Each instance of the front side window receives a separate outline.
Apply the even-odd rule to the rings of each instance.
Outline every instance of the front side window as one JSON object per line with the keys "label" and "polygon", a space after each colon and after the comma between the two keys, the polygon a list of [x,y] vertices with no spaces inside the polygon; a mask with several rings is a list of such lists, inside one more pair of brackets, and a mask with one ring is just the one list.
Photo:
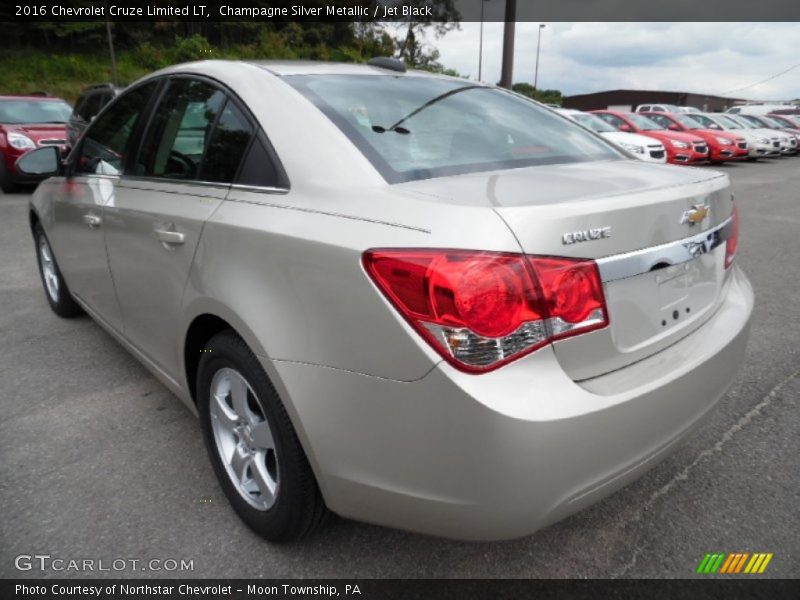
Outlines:
{"label": "front side window", "polygon": [[649,118],[651,120],[664,128],[669,128],[669,126],[674,124],[670,119],[664,116],[660,115],[650,115]]}
{"label": "front side window", "polygon": [[693,116],[689,116],[685,114],[678,114],[674,116],[675,121],[676,120],[687,129],[704,129],[703,125]]}
{"label": "front side window", "polygon": [[461,80],[416,76],[330,75],[320,76],[296,75],[283,78],[314,103],[361,151],[388,182],[393,183],[450,175],[539,165],[622,159],[626,158],[607,143],[530,101],[503,90],[477,85]]}
{"label": "front side window", "polygon": [[613,126],[617,131],[626,124],[624,120],[614,115],[606,113],[602,113],[597,115],[599,118]]}
{"label": "front side window", "polygon": [[716,117],[722,124],[727,129],[732,129],[734,130],[739,129],[743,129],[742,125],[735,120],[735,119],[720,115]]}
{"label": "front side window", "polygon": [[704,115],[698,114],[693,114],[692,117],[694,119],[706,129],[710,129],[721,130],[722,128],[719,124],[710,118]]}
{"label": "front side window", "polygon": [[664,117],[656,116],[649,117],[633,113],[628,116],[629,118],[634,125],[639,129],[644,131],[657,130],[662,130],[666,128],[666,126],[662,126],[660,122],[656,122],[656,120]]}
{"label": "front side window", "polygon": [[76,168],[78,173],[95,174],[121,174],[128,150],[130,137],[137,125],[139,119],[158,84],[157,82],[150,82],[129,91],[121,96],[111,109],[95,120],[88,129],[81,146]]}

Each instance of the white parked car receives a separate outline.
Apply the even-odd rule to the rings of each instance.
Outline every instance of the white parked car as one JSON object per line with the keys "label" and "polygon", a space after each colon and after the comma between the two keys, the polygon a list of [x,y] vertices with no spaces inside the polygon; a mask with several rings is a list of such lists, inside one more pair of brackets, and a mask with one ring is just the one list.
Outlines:
{"label": "white parked car", "polygon": [[761,127],[745,118],[741,115],[730,114],[726,113],[727,118],[734,120],[748,130],[754,131],[762,135],[771,139],[774,149],[778,150],[780,154],[787,154],[791,152],[790,147],[791,141],[789,135],[781,131]]}
{"label": "white parked car", "polygon": [[575,121],[581,125],[601,135],[610,141],[621,147],[641,160],[649,162],[665,163],[667,159],[665,149],[662,143],[652,138],[638,134],[619,131],[607,122],[595,115],[577,110],[565,109],[559,109],[557,112]]}
{"label": "white parked car", "polygon": [[747,141],[749,151],[748,160],[755,160],[760,157],[780,156],[780,139],[774,135],[769,135],[745,127],[729,115],[716,113],[711,114],[692,114],[692,118],[700,122],[709,129],[725,131],[733,131]]}
{"label": "white parked car", "polygon": [[635,112],[658,112],[677,113],[682,112],[680,108],[676,105],[668,104],[643,104],[637,106]]}
{"label": "white parked car", "polygon": [[725,113],[736,114],[740,114],[744,115],[748,114],[757,115],[766,115],[777,110],[797,109],[798,106],[782,104],[752,104],[748,105],[735,106],[728,109]]}

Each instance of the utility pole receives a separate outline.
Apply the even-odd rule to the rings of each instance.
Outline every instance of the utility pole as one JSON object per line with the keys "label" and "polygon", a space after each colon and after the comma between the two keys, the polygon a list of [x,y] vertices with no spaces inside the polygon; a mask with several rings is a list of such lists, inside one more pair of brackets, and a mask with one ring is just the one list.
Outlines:
{"label": "utility pole", "polygon": [[536,58],[535,74],[534,83],[534,87],[538,92],[538,77],[539,63],[539,59],[541,40],[541,34],[546,25],[544,24],[539,24],[537,45]]}
{"label": "utility pole", "polygon": [[119,86],[119,77],[113,42],[111,27],[110,21],[106,17],[106,22],[107,36],[108,42],[111,61],[112,71],[112,76],[113,86]]}
{"label": "utility pole", "polygon": [[481,5],[480,16],[480,25],[479,46],[479,50],[478,81],[481,81],[482,77],[482,54],[483,38],[484,16],[484,4],[485,0],[480,0]]}
{"label": "utility pole", "polygon": [[480,18],[480,27],[479,46],[479,50],[478,81],[482,81],[482,53],[483,41],[484,19],[484,7],[485,3],[491,0],[480,0],[481,5]]}
{"label": "utility pole", "polygon": [[505,14],[502,64],[500,86],[511,90],[513,79],[513,63],[516,10],[516,0],[506,0]]}

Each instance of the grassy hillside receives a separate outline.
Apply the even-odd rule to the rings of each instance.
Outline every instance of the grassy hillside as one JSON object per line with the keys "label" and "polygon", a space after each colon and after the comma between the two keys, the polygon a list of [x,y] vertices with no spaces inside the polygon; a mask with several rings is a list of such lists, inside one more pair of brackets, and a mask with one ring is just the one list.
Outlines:
{"label": "grassy hillside", "polygon": [[[375,41],[363,47],[342,46],[330,48],[324,41],[308,44],[292,39],[290,33],[263,32],[255,44],[230,45],[223,49],[213,46],[202,36],[177,37],[167,46],[142,42],[134,49],[118,51],[117,56],[120,80],[125,85],[148,73],[171,64],[209,58],[276,59],[290,58],[358,62],[364,61],[375,55],[392,54],[391,40]],[[95,52],[54,52],[33,48],[4,50],[0,57],[0,93],[29,93],[35,91],[44,91],[74,103],[82,89],[92,84],[113,81],[107,45],[99,43]]]}
{"label": "grassy hillside", "polygon": [[[82,89],[93,83],[108,82],[112,81],[111,68],[106,51],[94,55],[78,54],[48,54],[32,50],[20,51],[11,50],[0,53],[0,93],[28,93],[36,91],[44,91],[74,103]],[[121,82],[129,83],[153,70],[142,65],[129,53],[123,53],[118,59]]]}

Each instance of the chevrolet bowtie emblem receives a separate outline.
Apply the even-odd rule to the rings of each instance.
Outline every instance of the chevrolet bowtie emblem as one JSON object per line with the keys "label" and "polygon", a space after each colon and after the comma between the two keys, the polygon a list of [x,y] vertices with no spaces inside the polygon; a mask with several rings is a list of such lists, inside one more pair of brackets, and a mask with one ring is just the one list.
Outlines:
{"label": "chevrolet bowtie emblem", "polygon": [[693,205],[693,208],[684,212],[679,223],[683,224],[687,223],[692,226],[703,221],[709,215],[709,206],[703,204]]}

